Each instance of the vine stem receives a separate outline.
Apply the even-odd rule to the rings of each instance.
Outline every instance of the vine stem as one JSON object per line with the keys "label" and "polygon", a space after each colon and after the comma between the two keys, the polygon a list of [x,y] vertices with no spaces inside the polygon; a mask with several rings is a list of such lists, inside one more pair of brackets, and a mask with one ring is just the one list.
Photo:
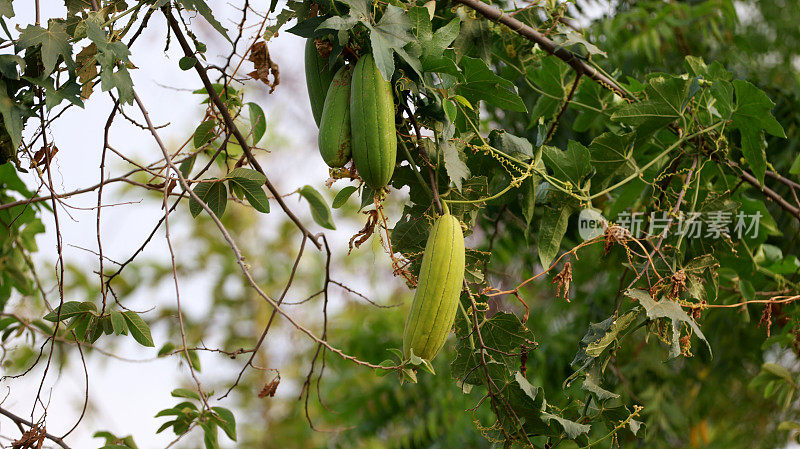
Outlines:
{"label": "vine stem", "polygon": [[549,142],[556,130],[559,122],[566,110],[568,106],[569,106],[578,86],[583,72],[577,71],[575,79],[565,100],[563,105],[560,110],[557,116],[553,122],[544,140],[545,143]]}
{"label": "vine stem", "polygon": [[403,139],[398,139],[398,143],[399,143],[402,150],[412,168],[412,171],[416,177],[420,184],[426,191],[428,194],[432,195],[432,191],[423,178],[419,169],[413,159]]}
{"label": "vine stem", "polygon": [[687,136],[682,137],[668,147],[649,162],[621,181],[595,194],[588,197],[587,200],[591,201],[591,200],[602,196],[629,182],[643,173],[647,169],[653,165],[670,152],[688,140],[709,132],[721,126],[725,122],[721,121],[715,124]]}
{"label": "vine stem", "polygon": [[[438,190],[438,184],[436,175],[431,167],[430,162],[427,165],[427,170],[429,174],[433,199],[434,203],[440,214],[444,212],[443,205]],[[409,106],[402,101],[398,104],[406,110],[410,120],[417,139],[417,146],[419,150],[424,155],[424,151],[421,147],[422,142],[422,138],[420,126]],[[414,164],[413,160],[411,159],[409,154],[409,160],[412,165]],[[437,162],[437,168],[438,166],[438,160]]]}
{"label": "vine stem", "polygon": [[[500,150],[491,146],[481,134],[478,128],[475,124],[469,117],[463,108],[459,103],[458,107],[463,111],[465,117],[477,136],[481,141],[485,149],[519,165],[527,170],[532,171],[540,176],[558,190],[583,202],[585,198],[580,196],[563,186],[564,182],[547,174],[546,170],[537,168],[535,163],[529,164],[511,156]],[[485,200],[472,200],[468,202],[481,202]]]}
{"label": "vine stem", "polygon": [[[132,13],[139,10],[148,0],[140,0],[136,5],[124,11],[109,19],[103,24],[103,28]],[[93,8],[96,10],[98,8]],[[96,0],[92,0],[93,2]]]}

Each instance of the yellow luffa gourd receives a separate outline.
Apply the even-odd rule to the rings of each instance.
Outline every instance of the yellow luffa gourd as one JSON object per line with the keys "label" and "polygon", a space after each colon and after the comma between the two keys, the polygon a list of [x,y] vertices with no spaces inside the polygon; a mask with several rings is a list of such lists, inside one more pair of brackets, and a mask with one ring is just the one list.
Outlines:
{"label": "yellow luffa gourd", "polygon": [[465,264],[465,249],[463,233],[459,221],[449,213],[445,213],[435,223],[428,238],[422,262],[418,285],[410,311],[405,324],[403,351],[406,358],[410,356],[412,349],[414,355],[431,361],[442,348],[453,325],[463,284]]}

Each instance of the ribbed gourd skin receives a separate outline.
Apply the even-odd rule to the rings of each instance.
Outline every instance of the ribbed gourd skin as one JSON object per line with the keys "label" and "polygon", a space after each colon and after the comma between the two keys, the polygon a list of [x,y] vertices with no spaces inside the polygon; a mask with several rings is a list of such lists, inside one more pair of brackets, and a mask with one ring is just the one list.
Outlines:
{"label": "ribbed gourd skin", "polygon": [[396,162],[397,140],[395,128],[393,96],[390,81],[384,80],[376,66],[372,54],[366,54],[359,59],[354,70],[351,88],[350,106],[352,155],[358,173],[368,186],[375,190],[385,187],[391,179]]}
{"label": "ribbed gourd skin", "polygon": [[341,167],[347,163],[351,155],[350,101],[351,78],[352,72],[346,65],[338,70],[331,83],[325,100],[319,129],[318,144],[322,157],[328,166],[335,168]]}
{"label": "ribbed gourd skin", "polygon": [[446,213],[437,220],[432,229],[426,244],[417,288],[411,308],[405,324],[403,348],[404,356],[409,357],[413,348],[414,355],[432,361],[444,345],[453,325],[463,284],[465,264],[465,251],[464,238],[459,221],[451,215]]}
{"label": "ribbed gourd skin", "polygon": [[334,75],[334,70],[330,69],[328,61],[321,57],[317,50],[313,39],[307,39],[305,47],[305,71],[307,88],[313,116],[317,125],[319,126],[327,92]]}

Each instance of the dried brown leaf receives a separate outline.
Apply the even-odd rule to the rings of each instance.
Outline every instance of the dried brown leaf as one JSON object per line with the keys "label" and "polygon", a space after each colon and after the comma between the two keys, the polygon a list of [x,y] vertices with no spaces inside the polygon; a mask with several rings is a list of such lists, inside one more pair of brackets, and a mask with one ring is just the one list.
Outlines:
{"label": "dried brown leaf", "polygon": [[267,45],[265,41],[258,41],[253,44],[250,50],[249,61],[253,62],[255,70],[247,74],[252,78],[261,81],[270,87],[271,94],[280,83],[280,77],[278,65],[271,60]]}

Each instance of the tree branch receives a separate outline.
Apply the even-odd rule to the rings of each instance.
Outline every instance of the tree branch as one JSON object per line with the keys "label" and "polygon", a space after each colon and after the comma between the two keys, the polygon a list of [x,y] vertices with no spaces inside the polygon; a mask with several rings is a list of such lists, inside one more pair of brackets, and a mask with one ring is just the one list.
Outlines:
{"label": "tree branch", "polygon": [[[265,172],[254,156],[245,138],[235,124],[226,106],[214,88],[207,74],[207,70],[203,66],[198,59],[194,66],[212,102],[222,116],[228,131],[233,134],[253,168],[262,174],[267,178],[265,182],[266,187],[274,196],[276,201],[284,212],[303,234],[310,239],[317,249],[321,250],[323,245],[315,239],[315,234],[311,233],[284,202],[280,194],[270,181]],[[194,54],[179,25],[166,5],[161,8],[184,53],[188,57],[193,57]]]}
{"label": "tree branch", "polygon": [[766,196],[792,215],[800,222],[800,208],[793,206],[788,202],[779,194],[773,190],[759,183],[759,181],[751,174],[742,168],[740,177],[745,181],[759,190]]}
{"label": "tree branch", "polygon": [[[0,413],[19,425],[20,424],[27,426],[30,428],[37,426],[35,424],[4,409],[0,406]],[[63,439],[50,434],[44,431],[44,436],[48,439],[52,441],[60,446],[65,449],[71,449],[63,440]]]}
{"label": "tree branch", "polygon": [[473,9],[485,17],[489,19],[507,26],[520,35],[537,44],[545,51],[564,61],[576,71],[605,86],[623,99],[636,100],[623,90],[615,81],[599,71],[587,62],[568,50],[560,46],[536,30],[502,11],[479,0],[453,0]]}

